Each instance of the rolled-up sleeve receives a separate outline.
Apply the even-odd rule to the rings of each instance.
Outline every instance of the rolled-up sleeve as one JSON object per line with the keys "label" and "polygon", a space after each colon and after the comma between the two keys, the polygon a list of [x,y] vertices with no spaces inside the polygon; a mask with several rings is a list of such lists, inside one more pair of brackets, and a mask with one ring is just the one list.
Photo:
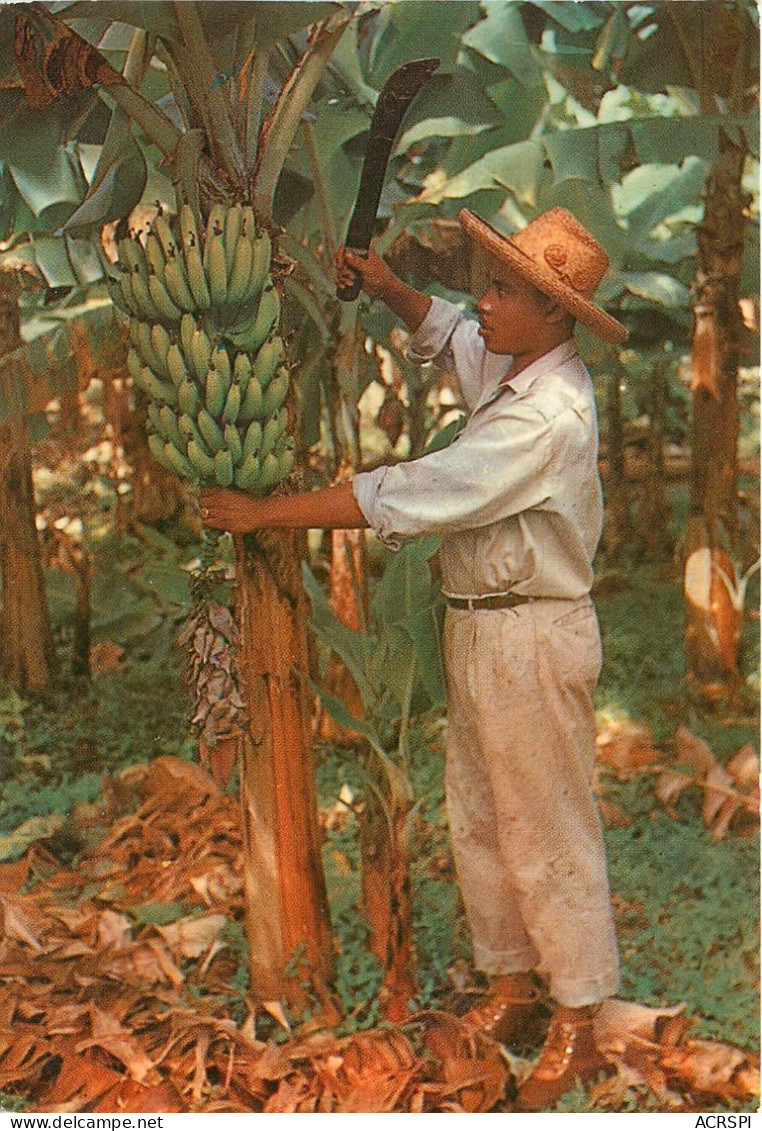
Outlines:
{"label": "rolled-up sleeve", "polygon": [[541,507],[552,496],[552,447],[550,423],[540,415],[517,404],[509,413],[502,413],[469,434],[468,427],[450,447],[412,460],[354,476],[354,495],[369,525],[389,548],[396,549],[405,538],[428,534],[449,534],[490,524],[530,509]]}
{"label": "rolled-up sleeve", "polygon": [[478,323],[472,319],[465,319],[457,306],[435,295],[426,317],[412,337],[407,352],[408,359],[418,363],[434,362],[446,369],[455,377],[462,396],[469,408],[473,409],[477,403],[485,381],[485,360],[488,355],[478,331]]}
{"label": "rolled-up sleeve", "polygon": [[437,360],[447,354],[451,337],[455,328],[462,319],[462,313],[456,305],[437,296],[433,296],[430,308],[424,320],[412,336],[406,353],[409,359],[421,363]]}

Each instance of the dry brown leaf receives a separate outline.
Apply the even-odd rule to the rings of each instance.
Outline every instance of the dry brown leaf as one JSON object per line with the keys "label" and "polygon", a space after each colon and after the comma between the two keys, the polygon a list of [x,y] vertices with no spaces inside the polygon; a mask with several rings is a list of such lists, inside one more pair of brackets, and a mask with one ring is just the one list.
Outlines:
{"label": "dry brown leaf", "polygon": [[616,827],[627,827],[633,823],[633,818],[620,807],[613,803],[601,798],[597,800],[598,808],[603,821],[606,825]]}
{"label": "dry brown leaf", "polygon": [[7,893],[18,892],[25,886],[28,876],[30,858],[27,853],[20,859],[10,863],[0,863],[0,891]]}
{"label": "dry brown leaf", "polygon": [[684,1044],[664,1051],[662,1055],[662,1064],[671,1072],[675,1074],[693,1091],[725,1098],[747,1099],[759,1096],[759,1061],[733,1046],[718,1041],[691,1039]]}
{"label": "dry brown leaf", "polygon": [[146,1086],[129,1079],[124,1079],[105,1092],[99,1102],[92,1108],[93,1112],[167,1113],[184,1112],[188,1110],[177,1089],[170,1081],[164,1080],[159,1083]]}
{"label": "dry brown leaf", "polygon": [[299,1112],[312,1112],[316,1110],[318,1097],[314,1087],[314,1083],[306,1076],[300,1073],[295,1073],[280,1082],[277,1090],[264,1105],[263,1112],[268,1113],[276,1113],[287,1114]]}
{"label": "dry brown leaf", "polygon": [[664,1008],[649,1007],[638,1003],[614,998],[605,1000],[596,1016],[595,1025],[596,1043],[602,1053],[608,1057],[615,1058],[622,1055],[634,1038],[658,1043],[658,1030],[668,1019],[682,1017],[686,1007],[684,1003]]}
{"label": "dry brown leaf", "polygon": [[[728,799],[728,791],[732,789],[734,782],[730,774],[720,764],[714,764],[707,772],[703,782],[704,792],[704,799],[702,809],[702,818],[707,828],[712,829],[716,818],[720,810]],[[736,805],[741,804],[740,799],[735,801]]]}
{"label": "dry brown leaf", "polygon": [[685,788],[696,783],[694,778],[679,771],[668,769],[661,772],[657,780],[655,791],[657,798],[665,807],[670,815],[675,818],[677,817],[676,803]]}
{"label": "dry brown leaf", "polygon": [[37,953],[44,951],[44,945],[38,936],[44,933],[47,921],[30,900],[22,896],[0,894],[0,937],[16,940],[28,946]]}
{"label": "dry brown leaf", "polygon": [[735,752],[729,760],[726,768],[733,778],[737,787],[743,789],[759,782],[760,772],[760,758],[751,743],[746,743]]}
{"label": "dry brown leaf", "polygon": [[130,932],[131,922],[127,916],[113,910],[107,909],[99,912],[97,920],[97,940],[100,947],[111,947],[117,950],[122,949],[130,945],[132,941]]}
{"label": "dry brown leaf", "polygon": [[676,761],[691,766],[697,778],[703,778],[717,763],[707,743],[694,735],[685,727],[681,725],[675,733],[674,741]]}
{"label": "dry brown leaf", "polygon": [[597,735],[596,741],[598,761],[614,769],[619,780],[625,780],[637,775],[645,768],[659,762],[660,754],[652,745],[653,733],[649,727],[626,718],[613,721]]}
{"label": "dry brown leaf", "polygon": [[121,1074],[101,1063],[93,1057],[75,1053],[72,1047],[66,1048],[59,1045],[57,1052],[62,1057],[60,1070],[54,1082],[38,1096],[36,1106],[40,1112],[70,1112],[91,1111],[94,1105],[109,1089],[119,1085],[123,1078]]}
{"label": "dry brown leaf", "polygon": [[190,886],[202,899],[209,906],[216,902],[227,901],[242,891],[242,880],[240,874],[235,874],[225,863],[220,863],[201,875],[189,877]]}
{"label": "dry brown leaf", "polygon": [[95,675],[105,672],[116,671],[122,671],[128,666],[126,661],[124,648],[112,641],[99,641],[93,643],[90,648],[89,657],[91,673]]}
{"label": "dry brown leaf", "polygon": [[197,958],[208,951],[219,939],[221,933],[227,922],[226,916],[219,914],[212,914],[199,917],[187,916],[168,925],[156,928],[176,957]]}
{"label": "dry brown leaf", "polygon": [[153,1069],[153,1063],[133,1034],[122,1026],[116,1017],[92,1005],[91,1009],[92,1025],[92,1035],[87,1039],[79,1042],[74,1049],[78,1053],[97,1047],[107,1052],[122,1063],[132,1079],[140,1084]]}
{"label": "dry brown leaf", "polygon": [[457,1104],[457,1110],[472,1112],[488,1112],[505,1094],[511,1074],[497,1044],[471,1032],[459,1019],[443,1012],[429,1011],[416,1015],[415,1020],[422,1024],[422,1040],[438,1067],[434,1069],[431,1078],[442,1085],[439,1091],[439,1104],[446,1098]]}

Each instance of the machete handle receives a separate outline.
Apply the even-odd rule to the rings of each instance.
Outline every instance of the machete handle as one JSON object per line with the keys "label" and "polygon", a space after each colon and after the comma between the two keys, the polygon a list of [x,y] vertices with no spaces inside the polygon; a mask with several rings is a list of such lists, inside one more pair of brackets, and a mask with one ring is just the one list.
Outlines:
{"label": "machete handle", "polygon": [[[361,288],[362,278],[359,272],[358,272],[345,263],[345,267],[353,272],[354,278],[352,283],[345,286],[336,288],[336,296],[340,301],[347,302],[354,301],[358,296]],[[367,249],[348,248],[353,254],[366,259],[368,255]]]}

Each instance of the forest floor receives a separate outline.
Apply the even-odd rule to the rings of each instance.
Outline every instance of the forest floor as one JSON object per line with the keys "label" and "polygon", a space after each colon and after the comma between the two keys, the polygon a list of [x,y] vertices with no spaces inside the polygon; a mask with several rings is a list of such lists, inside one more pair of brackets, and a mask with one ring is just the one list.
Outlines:
{"label": "forest floor", "polygon": [[[413,731],[411,775],[418,804],[410,835],[417,987],[410,1020],[392,1025],[383,1018],[380,963],[371,955],[362,909],[358,831],[365,778],[356,748],[317,743],[318,780],[325,863],[336,944],[336,991],[346,1019],[334,1032],[289,1030],[265,1012],[252,1013],[248,999],[240,881],[240,831],[234,786],[221,790],[196,762],[175,640],[188,602],[187,575],[180,567],[193,551],[144,529],[103,544],[93,595],[93,679],[79,687],[63,672],[58,685],[42,702],[0,697],[0,983],[0,1110],[65,1111],[505,1111],[534,1050],[519,1057],[465,1033],[456,1017],[479,992],[471,974],[469,942],[450,857],[442,788],[445,719],[436,711],[420,718]],[[601,1035],[613,1072],[586,1092],[578,1088],[559,1101],[556,1111],[757,1111],[759,1088],[757,729],[758,681],[749,674],[731,703],[703,706],[688,693],[682,676],[682,587],[669,569],[640,568],[600,575],[597,596],[606,660],[598,693],[599,753],[596,788],[604,824],[622,962],[622,991],[604,1015]],[[49,593],[64,669],[73,596],[65,577],[51,574]],[[757,672],[757,617],[749,612],[743,670]],[[758,609],[756,586],[746,607]]]}

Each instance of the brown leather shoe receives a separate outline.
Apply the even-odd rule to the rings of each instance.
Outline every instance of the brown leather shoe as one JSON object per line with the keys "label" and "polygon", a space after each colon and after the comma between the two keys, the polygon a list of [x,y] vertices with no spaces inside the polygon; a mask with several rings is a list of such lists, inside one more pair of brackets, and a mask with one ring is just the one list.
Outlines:
{"label": "brown leather shoe", "polygon": [[597,1006],[574,1008],[558,1006],[551,1020],[549,1030],[538,1061],[530,1076],[520,1085],[516,1099],[517,1109],[527,1111],[535,1111],[550,1107],[577,1082],[584,1084],[594,1078],[610,1065],[596,1047],[593,1026]]}
{"label": "brown leather shoe", "polygon": [[516,1047],[530,1047],[537,1044],[547,1030],[548,1014],[542,1003],[542,995],[537,987],[532,987],[524,993],[517,993],[515,979],[509,975],[495,978],[484,1001],[467,1012],[460,1020],[472,1031],[480,1033],[499,1043]]}

